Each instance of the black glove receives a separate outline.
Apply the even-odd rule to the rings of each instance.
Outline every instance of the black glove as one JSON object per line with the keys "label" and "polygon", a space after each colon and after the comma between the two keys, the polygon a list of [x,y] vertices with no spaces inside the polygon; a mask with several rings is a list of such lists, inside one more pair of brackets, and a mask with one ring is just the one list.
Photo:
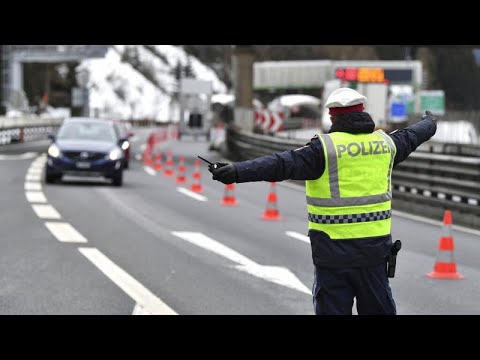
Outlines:
{"label": "black glove", "polygon": [[430,111],[425,111],[425,115],[422,116],[422,120],[426,119],[430,119],[432,121],[436,124],[437,120],[434,116]]}
{"label": "black glove", "polygon": [[213,174],[212,179],[217,180],[225,184],[230,184],[236,182],[238,178],[237,171],[233,164],[223,163],[216,163],[213,165],[209,165],[209,171]]}
{"label": "black glove", "polygon": [[228,163],[218,162],[217,162],[213,164],[208,166],[208,170],[213,174],[214,171],[219,168],[224,166],[228,165]]}

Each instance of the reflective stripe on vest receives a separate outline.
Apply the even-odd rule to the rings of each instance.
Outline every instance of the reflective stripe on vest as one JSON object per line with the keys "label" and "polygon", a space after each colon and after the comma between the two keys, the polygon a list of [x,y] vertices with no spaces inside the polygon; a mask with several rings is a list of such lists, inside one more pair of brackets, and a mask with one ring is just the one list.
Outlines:
{"label": "reflective stripe on vest", "polygon": [[306,190],[309,228],[324,231],[333,239],[346,239],[386,235],[390,233],[391,217],[391,201],[392,197],[391,176],[396,148],[391,138],[381,130],[370,134],[352,134],[339,132],[328,134],[320,134],[326,160],[326,165],[324,173],[319,179],[306,181]]}

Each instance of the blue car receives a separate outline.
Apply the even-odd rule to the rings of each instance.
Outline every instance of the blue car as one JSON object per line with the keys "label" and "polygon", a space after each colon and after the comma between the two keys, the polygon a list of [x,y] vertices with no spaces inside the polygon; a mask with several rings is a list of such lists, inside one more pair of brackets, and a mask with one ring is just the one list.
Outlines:
{"label": "blue car", "polygon": [[120,146],[127,140],[118,136],[112,121],[108,120],[88,118],[73,117],[65,119],[56,136],[50,133],[49,137],[53,142],[48,149],[48,159],[45,171],[45,183],[52,183],[61,180],[63,175],[78,176],[99,176],[111,179],[114,186],[121,186],[123,181],[124,157],[124,152]]}

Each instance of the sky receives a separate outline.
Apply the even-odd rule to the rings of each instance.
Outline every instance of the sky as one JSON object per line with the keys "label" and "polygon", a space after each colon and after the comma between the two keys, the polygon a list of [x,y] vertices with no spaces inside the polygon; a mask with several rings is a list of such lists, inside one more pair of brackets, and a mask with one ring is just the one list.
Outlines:
{"label": "sky", "polygon": [[[135,120],[151,119],[160,122],[166,122],[178,116],[178,105],[171,103],[171,93],[176,89],[176,81],[171,72],[178,62],[185,66],[190,58],[192,67],[197,79],[212,81],[212,86],[214,93],[226,93],[227,89],[224,83],[220,81],[212,69],[204,65],[196,58],[185,53],[181,47],[169,45],[153,45],[156,51],[162,54],[162,58],[158,57],[141,45],[114,45],[108,51],[104,58],[97,58],[87,59],[81,62],[77,69],[86,71],[89,75],[88,86],[90,93],[89,103],[90,115],[99,117]],[[121,54],[127,49],[135,48],[142,65],[151,70],[161,88],[156,86],[130,64],[122,61]]]}

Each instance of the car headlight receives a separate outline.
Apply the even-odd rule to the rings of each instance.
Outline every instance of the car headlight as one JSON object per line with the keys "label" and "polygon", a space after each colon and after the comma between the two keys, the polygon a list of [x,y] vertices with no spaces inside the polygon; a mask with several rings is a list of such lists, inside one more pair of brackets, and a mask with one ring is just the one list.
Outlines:
{"label": "car headlight", "polygon": [[120,159],[122,156],[122,151],[118,148],[116,148],[110,151],[110,153],[104,158],[114,161]]}
{"label": "car headlight", "polygon": [[123,150],[127,150],[129,147],[130,146],[128,141],[124,141],[121,146]]}
{"label": "car headlight", "polygon": [[54,158],[58,158],[58,157],[62,156],[62,154],[60,150],[56,144],[52,144],[48,149],[48,155],[49,155]]}

